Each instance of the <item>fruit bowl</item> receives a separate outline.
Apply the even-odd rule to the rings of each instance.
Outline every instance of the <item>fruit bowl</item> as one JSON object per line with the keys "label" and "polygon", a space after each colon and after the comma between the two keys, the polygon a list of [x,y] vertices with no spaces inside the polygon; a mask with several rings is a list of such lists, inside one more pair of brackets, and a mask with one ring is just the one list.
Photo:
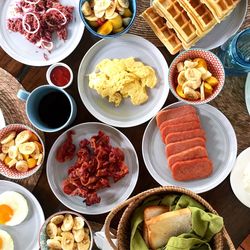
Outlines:
{"label": "fruit bowl", "polygon": [[[85,25],[91,34],[101,38],[114,38],[119,36],[128,32],[134,21],[136,16],[136,0],[117,0],[116,3],[124,3],[129,2],[129,8],[124,8],[119,5],[119,11],[116,6],[115,12],[119,15],[116,15],[107,16],[110,19],[106,19],[106,14],[108,12],[102,10],[98,12],[98,17],[94,16],[96,12],[93,12],[93,7],[90,0],[79,0],[79,12],[82,20]],[[115,3],[110,0],[106,0],[105,2],[109,3]],[[92,14],[88,16],[86,15],[91,13],[92,10]],[[90,5],[91,5],[91,10],[89,9]],[[102,17],[102,13],[104,13]]]}
{"label": "fruit bowl", "polygon": [[[69,245],[67,249],[82,249],[91,250],[93,247],[93,233],[91,228],[87,220],[81,215],[75,212],[69,211],[62,211],[54,214],[47,218],[41,228],[39,238],[40,250],[48,250],[54,248],[52,249],[66,249],[64,245],[62,248],[62,244],[72,244],[70,238],[74,237],[73,240],[74,241],[73,246],[75,247],[71,248]],[[82,228],[84,230],[81,235]],[[73,224],[71,223],[73,218]],[[70,239],[66,239],[67,236]]]}
{"label": "fruit bowl", "polygon": [[[200,49],[192,49],[181,53],[174,59],[170,66],[169,71],[168,79],[171,91],[177,99],[186,103],[195,105],[207,103],[211,101],[219,94],[223,87],[225,79],[225,74],[223,65],[220,60],[216,55],[209,51]],[[193,84],[196,82],[190,79],[195,79],[197,71],[199,75],[200,74],[198,78],[201,84]],[[189,95],[188,89],[183,90],[185,86],[193,87],[191,91],[193,95]],[[193,72],[193,76],[189,74]],[[188,79],[189,75],[192,78]],[[191,69],[187,67],[191,67]]]}
{"label": "fruit bowl", "polygon": [[4,176],[13,179],[23,179],[28,177],[32,175],[39,170],[43,163],[45,153],[45,149],[44,144],[42,140],[38,134],[34,130],[27,126],[20,124],[10,124],[0,130],[0,173]]}

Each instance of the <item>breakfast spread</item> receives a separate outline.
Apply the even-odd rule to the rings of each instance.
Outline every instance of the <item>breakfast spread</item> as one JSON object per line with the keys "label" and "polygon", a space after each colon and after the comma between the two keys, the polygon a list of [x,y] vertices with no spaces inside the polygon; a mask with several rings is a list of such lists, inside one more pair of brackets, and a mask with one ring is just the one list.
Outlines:
{"label": "breakfast spread", "polygon": [[1,146],[0,153],[0,159],[4,164],[10,168],[14,168],[20,172],[26,172],[30,169],[34,168],[42,163],[44,155],[43,151],[43,147],[39,139],[32,131],[28,130],[24,130],[18,133],[16,131],[12,131],[3,137],[0,142]]}
{"label": "breakfast spread", "polygon": [[14,242],[10,234],[4,230],[0,229],[0,249],[3,250],[14,250]]}
{"label": "breakfast spread", "polygon": [[80,147],[77,153],[77,159],[74,165],[68,169],[68,177],[63,181],[62,188],[64,193],[68,195],[75,196],[79,196],[85,199],[85,203],[89,206],[101,202],[101,197],[97,193],[98,190],[111,186],[110,179],[116,182],[123,178],[129,171],[128,167],[124,161],[124,154],[122,150],[117,147],[113,147],[110,143],[110,138],[103,132],[99,130],[98,135],[93,136],[89,139],[84,139],[80,141],[79,146]]}
{"label": "breakfast spread", "polygon": [[48,238],[47,241],[47,246],[51,249],[60,249],[69,250],[73,249],[82,250],[90,250],[90,232],[88,226],[85,225],[85,221],[82,217],[76,216],[73,214],[59,214],[52,217],[48,223],[46,227],[46,233]]}
{"label": "breakfast spread", "polygon": [[195,0],[179,0],[181,1],[173,0],[154,0],[153,5],[144,11],[141,15],[153,30],[155,34],[162,42],[164,44],[171,54],[175,54],[183,48],[187,50],[205,36],[213,29],[215,25],[219,23],[228,16],[232,12],[239,2],[239,0],[225,1]]}
{"label": "breakfast spread", "polygon": [[206,145],[205,131],[202,129],[199,117],[194,107],[187,105],[186,105],[175,108],[167,109],[160,111],[156,117],[157,125],[160,131],[162,140],[166,144],[165,149],[165,153],[168,161],[168,165],[172,173],[173,178],[178,181],[186,181],[203,178],[210,176],[213,170],[212,162],[209,160]]}
{"label": "breakfast spread", "polygon": [[206,61],[202,58],[195,58],[194,60],[190,59],[183,62],[179,62],[177,65],[178,74],[177,81],[176,91],[179,96],[184,99],[193,100],[199,100],[203,101],[208,97],[213,94],[214,91],[219,82],[217,78],[212,75],[208,68]]}
{"label": "breakfast spread", "polygon": [[156,74],[153,68],[145,65],[141,62],[134,59],[135,58],[130,57],[125,59],[105,59],[96,65],[95,69],[96,70],[89,75],[89,87],[96,90],[98,94],[104,98],[108,98],[109,102],[113,102],[116,107],[119,106],[123,98],[127,98],[129,97],[133,105],[139,105],[145,103],[149,97],[147,93],[147,87],[151,88],[155,87],[157,83],[157,79]]}
{"label": "breakfast spread", "polygon": [[91,0],[89,1],[84,1],[81,9],[84,16],[90,26],[94,29],[96,29],[97,33],[101,35],[108,35],[112,33],[115,34],[123,31],[128,25],[131,21],[132,13],[130,9],[130,5],[128,0],[101,0],[97,1]]}
{"label": "breakfast spread", "polygon": [[24,36],[27,40],[34,44],[39,48],[45,49],[49,51],[53,50],[54,44],[53,39],[54,33],[61,40],[67,40],[68,32],[67,27],[69,23],[73,20],[73,13],[74,7],[70,6],[63,6],[59,0],[41,0],[33,1],[25,0],[21,0],[16,2],[14,6],[13,5],[9,11],[10,14],[7,23],[8,29],[13,32],[17,32]]}

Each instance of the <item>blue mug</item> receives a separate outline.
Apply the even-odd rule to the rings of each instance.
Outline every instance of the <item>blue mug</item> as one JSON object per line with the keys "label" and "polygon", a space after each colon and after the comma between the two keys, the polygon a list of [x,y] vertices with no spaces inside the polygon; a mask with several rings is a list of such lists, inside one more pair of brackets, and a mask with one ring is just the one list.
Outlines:
{"label": "blue mug", "polygon": [[32,124],[38,129],[44,132],[56,132],[68,126],[75,120],[77,112],[77,107],[75,102],[73,98],[65,91],[56,87],[48,85],[43,85],[33,90],[31,93],[24,90],[19,90],[17,94],[18,98],[26,102],[26,112],[29,119]]}

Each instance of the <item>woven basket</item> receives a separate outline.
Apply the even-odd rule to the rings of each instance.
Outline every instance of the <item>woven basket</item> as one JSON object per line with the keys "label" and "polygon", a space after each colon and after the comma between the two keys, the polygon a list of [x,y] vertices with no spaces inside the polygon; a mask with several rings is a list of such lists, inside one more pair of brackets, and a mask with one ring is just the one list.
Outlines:
{"label": "woven basket", "polygon": [[[208,211],[218,215],[218,213],[210,206],[211,205],[198,195],[190,191],[183,188],[171,186],[167,186],[165,187],[161,187],[148,190],[141,193],[129,199],[118,206],[111,211],[107,217],[105,221],[105,234],[109,243],[114,250],[128,250],[130,243],[130,233],[131,229],[130,220],[131,216],[134,211],[142,202],[146,198],[152,195],[180,194],[185,194],[191,197],[203,205]],[[226,230],[224,226],[223,229],[217,234],[216,234],[211,243],[213,250],[221,250],[225,249],[224,246],[224,238],[230,250],[235,250],[234,246],[231,239]],[[124,208],[126,208],[123,213],[118,226],[117,235],[112,235],[110,232],[110,226],[111,222],[116,215]],[[112,239],[117,239],[118,245],[117,247],[113,242]]]}

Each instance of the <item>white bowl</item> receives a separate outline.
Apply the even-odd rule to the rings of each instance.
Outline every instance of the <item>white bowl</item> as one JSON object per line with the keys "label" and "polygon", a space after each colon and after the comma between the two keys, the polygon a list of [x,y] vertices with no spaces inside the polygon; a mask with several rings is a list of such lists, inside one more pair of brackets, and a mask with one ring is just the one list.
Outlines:
{"label": "white bowl", "polygon": [[[61,89],[64,89],[68,87],[72,84],[73,80],[73,74],[72,70],[67,64],[63,63],[59,62],[61,63],[56,63],[51,65],[48,69],[46,73],[46,77],[48,84]],[[53,69],[57,67],[60,66],[64,67],[69,70],[70,74],[70,79],[68,83],[69,84],[67,84],[63,86],[58,86],[54,84],[51,80],[50,76]]]}

